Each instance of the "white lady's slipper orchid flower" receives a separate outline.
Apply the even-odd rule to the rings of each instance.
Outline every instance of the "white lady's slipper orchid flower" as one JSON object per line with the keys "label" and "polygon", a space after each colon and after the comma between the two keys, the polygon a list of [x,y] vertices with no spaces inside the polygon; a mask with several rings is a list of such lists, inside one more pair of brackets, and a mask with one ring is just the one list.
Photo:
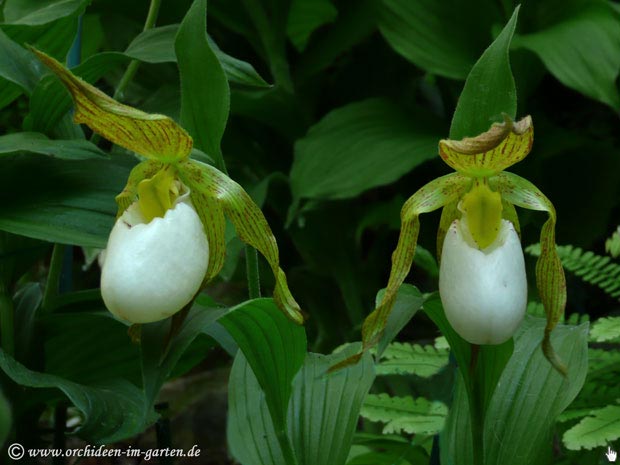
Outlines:
{"label": "white lady's slipper orchid flower", "polygon": [[117,221],[110,235],[101,274],[101,290],[103,299],[108,309],[118,318],[133,323],[147,323],[165,319],[182,309],[198,291],[207,271],[209,252],[208,242],[200,219],[190,201],[189,191],[176,199],[172,208],[168,209],[163,217],[156,217],[147,222],[136,200]]}
{"label": "white lady's slipper orchid flower", "polygon": [[527,304],[527,283],[523,253],[519,238],[512,223],[502,219],[499,232],[493,243],[481,250],[471,236],[466,220],[463,218],[452,223],[444,240],[441,262],[439,283],[440,295],[446,316],[457,333],[472,344],[501,344],[512,336],[523,319]]}

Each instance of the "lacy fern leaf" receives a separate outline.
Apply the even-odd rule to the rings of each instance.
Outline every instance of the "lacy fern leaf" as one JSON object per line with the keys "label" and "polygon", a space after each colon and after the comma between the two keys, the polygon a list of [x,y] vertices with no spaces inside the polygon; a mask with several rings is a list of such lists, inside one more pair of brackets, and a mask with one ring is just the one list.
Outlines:
{"label": "lacy fern leaf", "polygon": [[[585,251],[581,248],[570,245],[556,247],[560,258],[565,269],[572,272],[587,282],[598,286],[613,298],[620,298],[620,264],[613,262],[610,257],[597,255],[590,251]],[[529,254],[536,257],[540,256],[540,244],[534,244],[527,247],[526,250]]]}
{"label": "lacy fern leaf", "polygon": [[380,362],[376,367],[376,371],[377,375],[391,375],[398,374],[402,375],[413,374],[422,377],[427,378],[436,374],[444,367],[448,364],[448,350],[434,347],[430,345],[423,346],[416,344],[394,342],[388,345],[385,351],[382,355]]}

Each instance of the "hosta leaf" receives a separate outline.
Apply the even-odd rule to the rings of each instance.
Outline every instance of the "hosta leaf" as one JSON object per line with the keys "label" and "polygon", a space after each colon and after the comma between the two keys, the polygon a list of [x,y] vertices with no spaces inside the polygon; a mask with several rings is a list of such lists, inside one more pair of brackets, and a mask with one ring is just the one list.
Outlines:
{"label": "hosta leaf", "polygon": [[351,198],[368,189],[393,182],[420,164],[436,155],[436,144],[441,132],[441,125],[427,115],[420,117],[408,114],[395,104],[383,99],[371,99],[343,106],[331,112],[309,130],[306,136],[295,143],[295,158],[291,171],[291,188],[295,198],[332,199]]}
{"label": "hosta leaf", "polygon": [[[145,62],[152,63],[177,62],[174,43],[179,29],[178,23],[147,30],[138,35],[131,43],[125,51],[126,56]],[[268,83],[260,76],[251,64],[235,58],[221,51],[209,35],[207,38],[209,45],[219,60],[229,82],[245,86],[264,88],[269,87]]]}
{"label": "hosta leaf", "polygon": [[555,236],[556,213],[553,205],[541,191],[529,181],[509,172],[503,172],[490,180],[490,185],[493,190],[500,192],[503,199],[517,206],[528,209],[547,212],[549,217],[543,226],[540,234],[541,254],[536,265],[536,281],[541,300],[545,308],[547,319],[544,338],[542,344],[543,352],[552,365],[562,373],[566,373],[566,368],[562,362],[557,356],[550,343],[550,333],[563,315],[566,303],[566,282],[563,268],[556,249]]}
{"label": "hosta leaf", "polygon": [[7,0],[3,8],[4,22],[9,24],[35,26],[49,23],[58,19],[73,15],[80,9],[90,2],[87,0],[74,0],[48,1],[43,2],[35,0]]}
{"label": "hosta leaf", "polygon": [[[114,198],[122,189],[130,170],[132,161],[128,157],[120,159],[97,159],[66,161],[33,154],[7,156],[0,174],[0,198],[11,200],[0,202],[0,229],[33,238],[54,242],[101,248],[105,248],[108,236],[112,228],[117,210]],[[18,191],[22,195],[14,195]]]}
{"label": "hosta leaf", "polygon": [[613,12],[610,3],[603,1],[593,1],[589,2],[581,2],[581,7],[573,8],[570,15],[565,15],[543,30],[521,36],[515,41],[515,45],[526,48],[537,54],[551,73],[565,85],[614,108],[618,108],[620,100],[616,82],[620,69],[620,26],[617,13]]}
{"label": "hosta leaf", "polygon": [[421,398],[403,397],[390,397],[387,393],[377,394],[369,394],[364,401],[361,412],[362,416],[371,421],[386,423],[383,429],[383,434],[397,434],[401,433],[414,434],[433,435],[442,430],[448,410],[445,404]]}
{"label": "hosta leaf", "polygon": [[148,114],[136,109],[119,103],[89,84],[74,75],[56,60],[37,50],[32,49],[42,62],[56,74],[71,93],[76,107],[74,118],[75,123],[85,123],[93,130],[114,143],[147,157],[166,162],[176,161],[188,157],[192,147],[192,139],[186,132],[171,119],[163,115]]}
{"label": "hosta leaf", "polygon": [[376,368],[377,375],[408,374],[413,374],[422,377],[430,377],[436,374],[448,364],[448,350],[439,350],[432,346],[423,346],[416,344],[394,342],[388,346]]}
{"label": "hosta leaf", "polygon": [[601,318],[594,322],[591,327],[590,336],[591,340],[598,342],[614,341],[620,339],[620,317],[604,317],[606,318]]}
{"label": "hosta leaf", "polygon": [[[509,56],[510,45],[517,21],[520,6],[517,6],[509,21],[494,41],[484,52],[472,69],[468,76],[454,112],[450,130],[450,139],[455,140],[475,136],[487,130],[491,124],[502,119],[502,114],[507,114],[510,118],[514,119],[516,115],[517,100],[515,83],[511,70]],[[493,88],[493,92],[488,91]]]}
{"label": "hosta leaf", "polygon": [[584,449],[591,449],[595,447],[604,446],[620,438],[620,405],[611,405],[604,408],[592,411],[590,416],[585,417],[576,425],[564,433],[563,437],[563,441],[567,448],[573,450]]}
{"label": "hosta leaf", "polygon": [[490,1],[474,1],[466,3],[456,2],[438,2],[434,0],[387,0],[383,2],[380,17],[380,31],[394,50],[410,61],[428,72],[455,79],[464,79],[480,54],[488,43],[490,26],[500,18]]}
{"label": "hosta leaf", "polygon": [[22,132],[0,136],[0,155],[24,151],[48,155],[59,159],[76,160],[104,157],[105,155],[97,146],[86,140],[50,140],[44,134],[29,132]]}
{"label": "hosta leaf", "polygon": [[302,324],[303,318],[301,310],[289,290],[284,272],[279,268],[279,253],[275,238],[262,212],[243,188],[220,171],[213,167],[193,160],[179,164],[179,175],[182,181],[192,190],[219,202],[225,214],[232,222],[240,239],[258,250],[267,260],[274,274],[276,282],[274,292],[274,298],[279,307],[294,321]]}
{"label": "hosta leaf", "polygon": [[276,307],[271,299],[256,299],[237,306],[219,320],[235,340],[249,363],[265,395],[266,401],[276,432],[285,431],[288,406],[292,390],[292,380],[303,363],[306,351],[306,340],[304,328],[295,324],[285,317]]}
{"label": "hosta leaf", "polygon": [[293,0],[290,6],[287,23],[287,35],[295,47],[300,51],[304,50],[313,31],[317,28],[327,23],[334,21],[338,13],[337,9],[330,0]]}
{"label": "hosta leaf", "polygon": [[61,390],[84,416],[83,422],[76,433],[85,439],[96,443],[107,444],[137,435],[155,421],[156,417],[152,409],[148,409],[142,391],[126,380],[118,378],[90,385],[81,384],[50,374],[32,371],[10,357],[5,352],[0,350],[0,368],[14,381],[23,386],[38,388],[56,388]]}
{"label": "hosta leaf", "polygon": [[[351,446],[362,403],[374,379],[372,358],[367,353],[359,364],[349,366],[334,373],[328,373],[328,368],[352,353],[357,348],[351,345],[339,353],[330,355],[308,354],[301,369],[293,380],[293,392],[288,408],[288,436],[292,439],[298,465],[344,465]],[[231,373],[229,395],[228,439],[232,454],[244,465],[291,465],[284,460],[267,407],[263,393],[243,354],[237,354]]]}
{"label": "hosta leaf", "polygon": [[175,42],[175,48],[181,80],[181,123],[195,139],[196,147],[203,151],[215,160],[222,159],[220,144],[226,125],[230,108],[230,92],[227,80],[221,65],[207,40],[206,28],[207,4],[206,0],[195,0],[186,15],[178,31]]}
{"label": "hosta leaf", "polygon": [[436,179],[425,185],[406,201],[401,212],[401,229],[397,247],[392,256],[392,266],[386,290],[382,300],[372,313],[367,317],[363,325],[362,332],[364,349],[370,348],[378,342],[385,328],[389,316],[396,299],[398,290],[409,272],[412,263],[419,230],[419,215],[433,211],[460,198],[468,188],[470,183],[469,179],[457,173],[453,173]]}

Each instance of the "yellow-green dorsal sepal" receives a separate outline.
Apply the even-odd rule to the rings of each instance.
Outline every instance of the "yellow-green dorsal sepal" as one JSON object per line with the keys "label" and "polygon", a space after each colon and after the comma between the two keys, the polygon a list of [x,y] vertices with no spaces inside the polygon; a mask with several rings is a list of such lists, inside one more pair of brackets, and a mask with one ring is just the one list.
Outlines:
{"label": "yellow-green dorsal sepal", "polygon": [[76,76],[55,59],[36,49],[31,47],[32,52],[55,74],[59,77],[72,96],[76,107],[74,117],[75,123],[84,123],[94,131],[117,145],[124,147],[146,157],[167,163],[177,162],[188,158],[192,148],[193,142],[191,136],[172,119],[164,115],[146,113],[126,105],[121,104]]}
{"label": "yellow-green dorsal sepal", "polygon": [[439,144],[439,154],[447,164],[460,173],[477,178],[488,177],[495,175],[526,157],[531,149],[533,141],[533,127],[531,117],[527,116],[517,122],[513,122],[509,117],[505,115],[505,121],[501,123],[494,123],[488,131],[473,138],[465,138],[459,141],[451,140],[441,140]]}
{"label": "yellow-green dorsal sepal", "polygon": [[497,192],[493,192],[489,187],[485,179],[481,180],[476,180],[472,188],[468,193],[464,195],[459,205],[459,209],[462,213],[472,238],[476,244],[481,249],[485,249],[495,241],[500,229],[502,217],[502,202],[501,195]]}
{"label": "yellow-green dorsal sepal", "polygon": [[138,185],[138,197],[140,210],[147,223],[156,217],[164,217],[167,211],[172,208],[173,204],[179,194],[179,184],[170,168],[160,171],[151,178],[142,180]]}

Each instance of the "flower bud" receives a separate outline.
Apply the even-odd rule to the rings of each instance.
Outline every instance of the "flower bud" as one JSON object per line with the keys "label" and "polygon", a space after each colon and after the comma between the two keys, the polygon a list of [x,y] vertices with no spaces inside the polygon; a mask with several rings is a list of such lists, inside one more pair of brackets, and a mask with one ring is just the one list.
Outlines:
{"label": "flower bud", "polygon": [[130,206],[116,222],[110,235],[101,274],[101,290],[103,299],[109,311],[119,318],[132,323],[147,323],[165,319],[182,309],[198,292],[207,270],[209,251],[207,239],[201,222],[189,199],[189,191],[176,199],[173,206],[161,217],[155,217],[150,222],[146,221],[137,201]]}
{"label": "flower bud", "polygon": [[523,253],[519,238],[512,223],[502,219],[498,234],[493,242],[481,250],[471,236],[465,216],[460,220],[456,220],[451,224],[444,241],[441,261],[439,286],[441,298],[447,319],[458,334],[473,344],[500,344],[511,338],[524,316],[527,303],[527,284]]}

